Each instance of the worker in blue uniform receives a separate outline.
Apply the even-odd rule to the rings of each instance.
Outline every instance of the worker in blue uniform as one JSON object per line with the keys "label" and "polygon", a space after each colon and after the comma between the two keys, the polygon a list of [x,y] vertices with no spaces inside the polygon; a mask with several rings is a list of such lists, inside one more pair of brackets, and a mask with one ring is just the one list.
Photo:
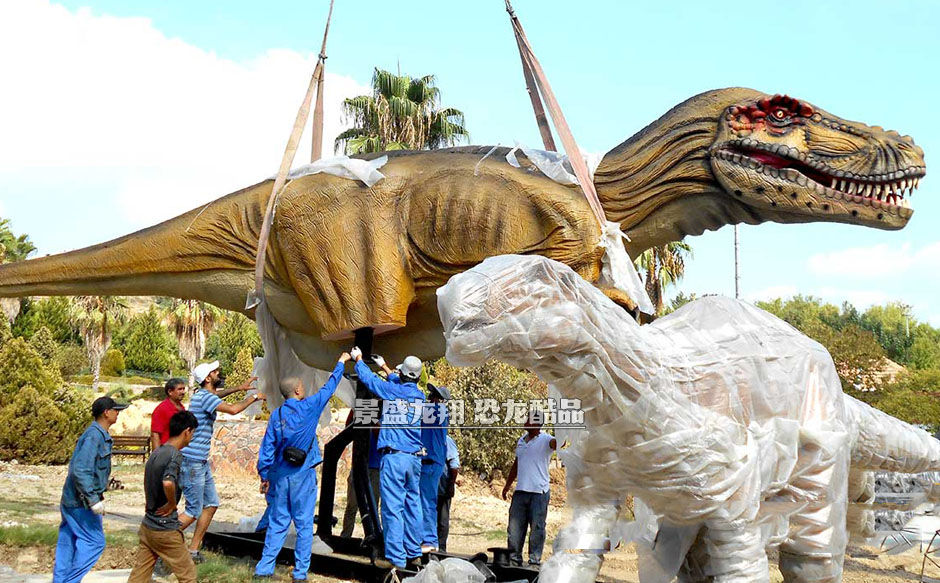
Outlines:
{"label": "worker in blue uniform", "polygon": [[72,455],[60,502],[61,522],[58,535],[53,574],[53,583],[78,583],[92,569],[103,552],[106,544],[102,518],[105,513],[104,493],[109,481],[111,470],[112,439],[109,432],[110,427],[117,421],[118,413],[128,405],[117,403],[109,397],[100,397],[93,402],[91,410],[94,420],[79,438]]}
{"label": "worker in blue uniform", "polygon": [[[382,457],[380,464],[381,513],[385,540],[385,558],[395,567],[404,568],[409,560],[419,559],[421,554],[422,515],[420,493],[421,459],[425,452],[421,439],[421,416],[424,394],[416,387],[423,365],[418,357],[408,356],[400,366],[397,377],[386,381],[373,372],[362,360],[362,352],[355,347],[351,352],[359,379],[369,391],[384,400],[378,443],[378,449]],[[380,365],[385,363],[379,358]]]}
{"label": "worker in blue uniform", "polygon": [[441,476],[444,472],[447,458],[447,436],[449,421],[445,401],[451,398],[448,389],[428,383],[428,401],[423,408],[422,419],[422,442],[428,454],[422,459],[420,486],[423,520],[421,553],[426,553],[439,550],[437,527],[437,502]]}
{"label": "worker in blue uniform", "polygon": [[255,577],[273,577],[276,558],[282,547],[292,520],[296,529],[295,562],[292,577],[294,581],[306,581],[309,568],[313,538],[314,514],[317,492],[316,467],[322,460],[316,437],[317,424],[321,414],[338,387],[350,355],[343,352],[335,366],[329,379],[318,392],[307,397],[301,381],[295,377],[282,380],[280,390],[285,399],[284,403],[272,412],[261,445],[257,467],[261,482],[261,492],[266,494],[273,489],[273,499],[269,507],[268,522],[262,556],[255,568]]}

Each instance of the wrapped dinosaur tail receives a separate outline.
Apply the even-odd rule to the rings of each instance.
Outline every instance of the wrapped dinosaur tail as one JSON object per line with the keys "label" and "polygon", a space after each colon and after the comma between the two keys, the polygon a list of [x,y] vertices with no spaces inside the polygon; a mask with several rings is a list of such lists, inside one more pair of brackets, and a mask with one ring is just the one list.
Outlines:
{"label": "wrapped dinosaur tail", "polygon": [[845,402],[847,414],[857,429],[857,436],[852,452],[852,469],[867,470],[879,470],[906,473],[915,473],[940,470],[940,442],[925,431],[921,430],[876,409],[858,400],[846,395]]}
{"label": "wrapped dinosaur tail", "polygon": [[[270,181],[228,195],[211,203],[159,224],[111,241],[70,252],[0,266],[0,298],[39,295],[164,295],[204,300],[237,311],[244,307],[245,294],[251,286],[250,273],[253,267],[264,205],[270,193]],[[217,283],[220,277],[232,281],[222,288],[205,285],[210,278]]]}

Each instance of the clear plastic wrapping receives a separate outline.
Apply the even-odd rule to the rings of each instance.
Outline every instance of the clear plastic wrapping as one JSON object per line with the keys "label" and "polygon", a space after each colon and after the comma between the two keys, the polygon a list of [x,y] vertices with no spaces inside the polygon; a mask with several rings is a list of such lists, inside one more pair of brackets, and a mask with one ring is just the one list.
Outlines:
{"label": "clear plastic wrapping", "polygon": [[[883,467],[920,468],[937,464],[938,459],[917,434],[886,437],[884,432],[906,433],[912,428],[885,415],[866,411],[861,403],[847,405],[833,362],[824,348],[774,316],[745,303],[721,297],[704,297],[649,325],[639,326],[628,314],[566,266],[539,256],[500,256],[454,277],[438,293],[438,304],[447,343],[447,358],[457,365],[477,365],[493,358],[532,371],[566,398],[580,399],[588,430],[576,440],[566,462],[569,475],[569,496],[576,518],[568,540],[578,533],[579,511],[607,517],[597,505],[613,508],[630,492],[643,501],[672,530],[658,533],[678,545],[699,533],[692,549],[702,557],[702,572],[721,581],[768,580],[765,547],[780,545],[782,571],[792,581],[839,580],[847,537],[845,528],[850,457]],[[593,582],[602,553],[586,558],[583,553],[561,553],[543,569],[543,582]],[[679,571],[678,563],[663,567],[657,580],[668,581]],[[872,425],[859,432],[855,421],[863,415]],[[614,526],[610,520],[596,520],[593,528]]]}

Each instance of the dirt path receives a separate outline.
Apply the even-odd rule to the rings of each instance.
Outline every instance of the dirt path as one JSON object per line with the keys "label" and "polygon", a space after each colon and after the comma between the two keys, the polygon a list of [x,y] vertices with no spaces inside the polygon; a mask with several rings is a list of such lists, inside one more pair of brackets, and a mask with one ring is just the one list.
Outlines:
{"label": "dirt path", "polygon": [[[35,524],[57,525],[59,521],[58,503],[66,472],[65,466],[29,466],[0,463],[0,525]],[[501,484],[485,484],[471,476],[465,476],[452,505],[451,533],[448,545],[449,551],[470,554],[494,546],[506,546],[506,525],[509,503],[498,497]],[[875,549],[851,548],[845,566],[844,582],[849,583],[881,583],[919,580],[922,557],[915,549],[898,555],[878,555]],[[130,545],[142,514],[144,498],[142,483],[143,465],[139,464],[117,464],[112,475],[124,483],[126,488],[107,494],[106,531]],[[246,473],[240,476],[229,473],[215,476],[221,504],[215,520],[237,523],[241,518],[258,514],[264,510],[264,498],[258,491],[257,478]],[[0,545],[0,565],[11,566],[21,573],[51,573],[52,548],[34,547],[14,549]],[[600,575],[600,580],[638,583],[634,545],[627,545],[608,554]],[[553,471],[553,497],[547,524],[548,541],[553,540],[559,529],[570,517],[570,510],[561,506],[564,496],[559,482],[562,476]],[[127,568],[131,566],[132,557],[125,547],[108,550],[95,569]],[[337,489],[337,505],[334,514],[341,518],[345,500],[345,479],[341,479]],[[771,569],[771,581],[779,583],[783,579],[775,566]],[[550,544],[546,544],[546,558],[550,553]]]}

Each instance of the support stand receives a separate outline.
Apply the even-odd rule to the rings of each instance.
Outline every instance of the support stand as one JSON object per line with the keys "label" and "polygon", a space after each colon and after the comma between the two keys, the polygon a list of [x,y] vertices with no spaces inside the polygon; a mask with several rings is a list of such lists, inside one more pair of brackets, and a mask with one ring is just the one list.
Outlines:
{"label": "support stand", "polygon": [[[361,545],[367,548],[374,564],[376,558],[384,556],[384,536],[369,478],[369,470],[368,466],[370,426],[355,422],[355,416],[354,421],[324,446],[324,459],[321,470],[321,486],[318,516],[332,516],[335,501],[336,479],[338,461],[348,445],[352,443],[351,471],[353,475],[353,484],[365,535]],[[363,328],[355,331],[355,343],[363,352],[363,359],[367,362],[371,361],[373,338],[373,328]],[[342,545],[340,537],[332,535],[332,521],[320,521],[317,525],[317,535],[331,546]],[[356,380],[356,401],[375,398],[364,385],[353,375],[349,377]]]}

